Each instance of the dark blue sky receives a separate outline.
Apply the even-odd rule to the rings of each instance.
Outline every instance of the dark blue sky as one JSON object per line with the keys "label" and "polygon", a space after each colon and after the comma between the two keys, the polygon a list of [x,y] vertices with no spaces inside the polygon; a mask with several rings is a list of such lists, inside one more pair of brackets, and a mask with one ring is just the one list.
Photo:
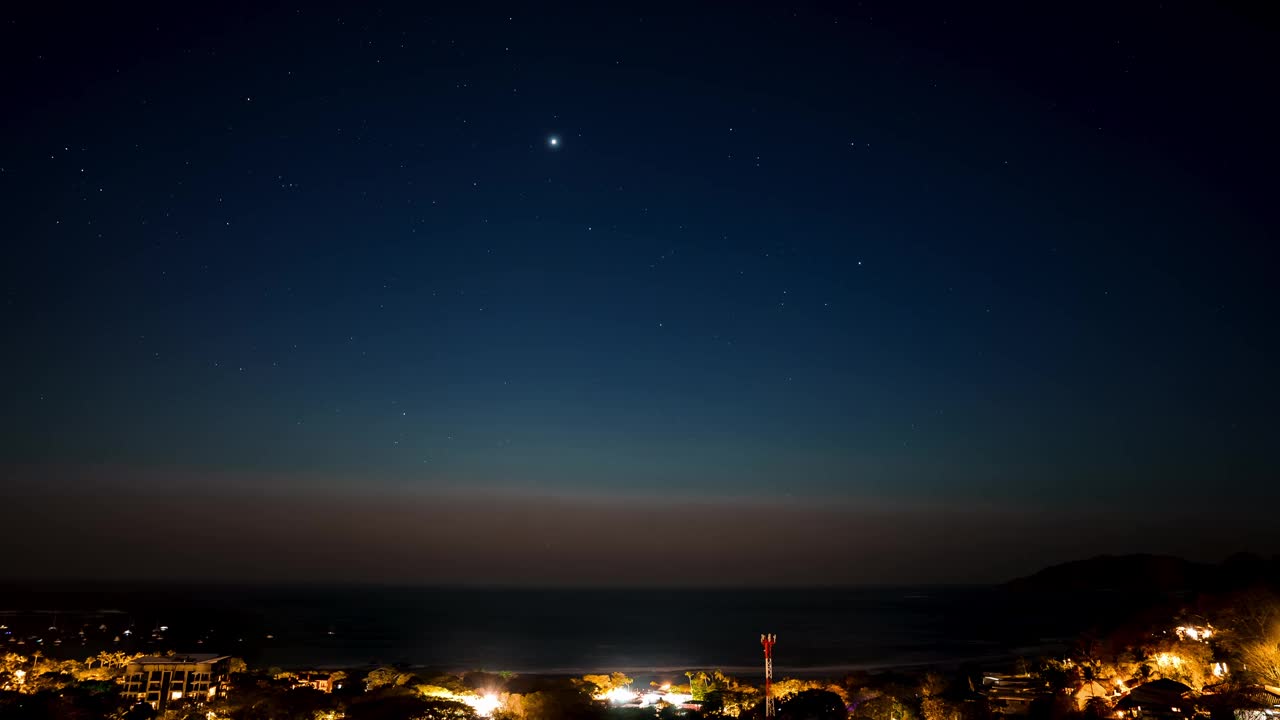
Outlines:
{"label": "dark blue sky", "polygon": [[[744,518],[782,502],[793,525],[842,529],[793,537],[797,568],[755,582],[987,579],[1081,552],[1151,550],[1209,554],[1245,546],[1276,490],[1275,190],[1277,28],[1238,9],[1176,3],[1088,4],[1066,8],[841,3],[447,7],[408,3],[359,7],[172,7],[19,13],[4,20],[0,235],[6,239],[3,463],[27,519],[105,553],[121,551],[121,523],[171,529],[202,520],[237,538],[278,538],[289,519],[260,509],[305,494],[323,521],[278,546],[282,554],[331,534],[352,543],[388,521],[387,505],[425,508],[395,539],[426,554],[456,543],[491,561],[495,545],[541,547],[551,526],[485,521],[484,503],[552,515],[573,542],[521,560],[534,574],[492,577],[463,565],[441,575],[396,565],[350,579],[536,582],[543,566],[565,583],[603,580],[573,544],[598,544],[633,557],[655,549],[643,525],[596,524],[603,515],[679,513],[664,534],[736,554],[759,525]],[[24,573],[170,577],[161,567],[120,568],[89,556],[63,567],[36,553]],[[1130,523],[1135,510],[1168,523],[1075,545],[1074,527]],[[264,578],[263,564],[235,550],[212,563],[224,579]],[[985,548],[966,564],[941,566],[936,555],[955,546],[949,527]],[[871,526],[885,551],[848,560]],[[467,522],[441,531],[441,508],[456,502]],[[285,575],[311,580],[327,572],[302,563]],[[747,582],[731,567],[707,582]],[[1036,553],[992,552],[1030,542]]]}

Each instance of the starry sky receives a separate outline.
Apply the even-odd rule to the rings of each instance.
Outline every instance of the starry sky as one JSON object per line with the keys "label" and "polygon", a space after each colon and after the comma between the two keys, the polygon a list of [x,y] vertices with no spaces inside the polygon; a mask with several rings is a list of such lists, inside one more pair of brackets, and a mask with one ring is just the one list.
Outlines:
{"label": "starry sky", "polygon": [[7,482],[0,539],[30,546],[9,568],[22,577],[589,584],[635,581],[619,565],[664,563],[672,583],[763,584],[992,581],[1096,552],[1157,551],[1212,558],[1235,550],[1280,551],[1267,529],[1280,496],[1276,315],[1277,25],[1241,6],[1147,2],[1082,4],[783,3],[206,5],[8,9],[0,24],[4,108],[0,115],[0,232],[5,249],[0,467]]}

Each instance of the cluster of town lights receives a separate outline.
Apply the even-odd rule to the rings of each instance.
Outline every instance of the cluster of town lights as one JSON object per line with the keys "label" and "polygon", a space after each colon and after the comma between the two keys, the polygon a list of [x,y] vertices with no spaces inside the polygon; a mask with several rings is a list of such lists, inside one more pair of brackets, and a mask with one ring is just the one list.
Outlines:
{"label": "cluster of town lights", "polygon": [[498,710],[502,704],[500,698],[492,694],[485,694],[478,696],[465,696],[462,700],[465,704],[469,705],[478,716],[487,718],[492,716],[494,712]]}
{"label": "cluster of town lights", "polygon": [[1188,639],[1201,642],[1206,642],[1215,635],[1212,626],[1179,626],[1174,629],[1179,639]]}
{"label": "cluster of town lights", "polygon": [[641,707],[651,707],[663,703],[674,705],[681,705],[691,700],[693,695],[670,692],[670,684],[662,686],[660,690],[641,693],[628,688],[616,688],[606,693],[596,696],[595,699],[608,701],[611,705],[624,705],[637,704]]}

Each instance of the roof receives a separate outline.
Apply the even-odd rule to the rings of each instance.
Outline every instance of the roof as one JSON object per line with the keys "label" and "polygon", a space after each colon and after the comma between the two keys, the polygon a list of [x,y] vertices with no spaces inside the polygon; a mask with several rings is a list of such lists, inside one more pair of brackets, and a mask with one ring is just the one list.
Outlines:
{"label": "roof", "polygon": [[1160,679],[1146,683],[1135,688],[1116,705],[1121,709],[1145,705],[1152,705],[1156,706],[1175,703],[1185,694],[1192,689],[1186,685],[1169,679]]}
{"label": "roof", "polygon": [[1079,698],[1106,698],[1112,695],[1113,688],[1107,685],[1094,681],[1084,683],[1084,685],[1074,694]]}
{"label": "roof", "polygon": [[129,664],[150,665],[206,664],[229,658],[229,656],[223,656],[212,653],[195,653],[167,656],[145,656],[132,660]]}

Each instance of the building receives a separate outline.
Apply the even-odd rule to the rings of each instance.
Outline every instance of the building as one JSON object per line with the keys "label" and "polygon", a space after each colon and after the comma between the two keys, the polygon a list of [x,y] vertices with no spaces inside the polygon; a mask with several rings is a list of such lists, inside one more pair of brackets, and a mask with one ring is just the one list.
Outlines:
{"label": "building", "polygon": [[1040,698],[1048,696],[1049,692],[1043,681],[1026,675],[1014,675],[999,673],[990,673],[984,675],[979,693],[989,701],[996,712],[1003,715],[1025,715],[1029,713],[1031,703]]}
{"label": "building", "polygon": [[225,690],[229,671],[229,657],[212,654],[191,654],[184,655],[140,657],[129,663],[123,680],[125,696],[149,704],[159,712],[164,713],[171,702],[185,699],[202,702],[212,698]]}
{"label": "building", "polygon": [[294,688],[311,688],[326,693],[332,693],[334,689],[341,689],[344,675],[321,671],[299,672],[293,683]]}
{"label": "building", "polygon": [[1085,682],[1074,694],[1079,710],[1084,711],[1091,701],[1100,701],[1109,707],[1119,698],[1121,685],[1115,684],[1108,684],[1095,681]]}
{"label": "building", "polygon": [[1115,705],[1116,711],[1133,718],[1155,718],[1161,720],[1181,720],[1191,717],[1194,713],[1189,696],[1191,687],[1170,679],[1158,679],[1135,687]]}

